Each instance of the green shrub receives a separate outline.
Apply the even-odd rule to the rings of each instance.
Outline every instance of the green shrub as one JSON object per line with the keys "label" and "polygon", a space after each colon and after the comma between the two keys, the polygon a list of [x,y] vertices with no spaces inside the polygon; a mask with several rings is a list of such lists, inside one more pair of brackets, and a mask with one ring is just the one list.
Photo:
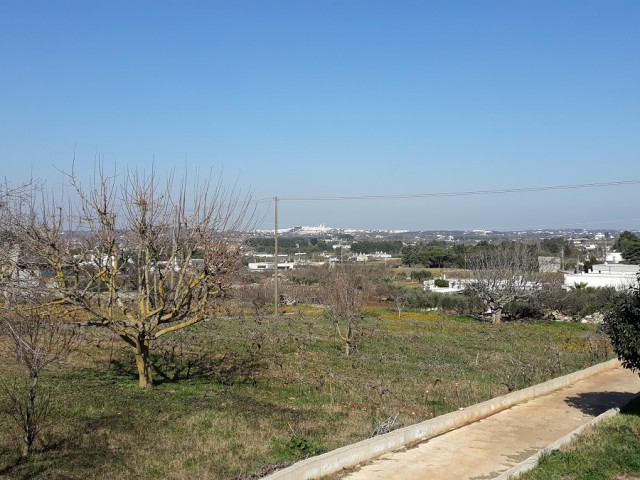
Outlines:
{"label": "green shrub", "polygon": [[411,279],[416,280],[420,282],[424,281],[424,280],[432,278],[432,273],[428,270],[423,269],[421,270],[416,270],[411,272]]}
{"label": "green shrub", "polygon": [[640,370],[640,288],[634,288],[630,293],[620,298],[613,306],[605,317],[605,330],[610,337],[614,348],[619,358],[622,360],[624,367],[636,371]]}
{"label": "green shrub", "polygon": [[483,310],[483,304],[478,298],[470,295],[462,294],[438,294],[439,298],[438,307],[441,309],[446,311],[453,310],[461,314],[470,314],[480,312]]}
{"label": "green shrub", "polygon": [[567,291],[560,289],[542,291],[537,295],[526,300],[512,302],[505,306],[504,312],[518,318],[539,319],[544,317],[545,313],[557,311],[576,319],[598,312],[605,312],[624,295],[612,288],[599,288],[588,287],[573,289]]}
{"label": "green shrub", "polygon": [[432,292],[427,292],[422,290],[416,289],[411,289],[408,294],[408,298],[407,307],[412,308],[422,309],[431,308],[436,308],[438,305],[438,295]]}
{"label": "green shrub", "polygon": [[517,301],[509,303],[505,308],[505,313],[511,314],[513,317],[521,319],[540,319],[544,317],[544,312],[540,304],[540,302],[535,299],[530,299],[526,301]]}
{"label": "green shrub", "polygon": [[285,441],[277,442],[274,449],[277,456],[278,461],[293,461],[318,455],[324,452],[324,450],[315,445],[313,441],[307,437],[302,435],[294,434],[289,440]]}

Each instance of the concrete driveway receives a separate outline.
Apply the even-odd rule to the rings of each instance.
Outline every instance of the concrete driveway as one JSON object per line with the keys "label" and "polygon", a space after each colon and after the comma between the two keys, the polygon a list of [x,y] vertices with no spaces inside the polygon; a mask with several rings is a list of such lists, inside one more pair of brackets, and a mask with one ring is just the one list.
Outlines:
{"label": "concrete driveway", "polygon": [[520,404],[479,421],[423,442],[413,447],[384,455],[340,478],[351,480],[389,480],[396,479],[411,480],[492,479],[611,408],[622,406],[640,393],[640,378],[628,370],[616,368],[595,375],[570,386]]}

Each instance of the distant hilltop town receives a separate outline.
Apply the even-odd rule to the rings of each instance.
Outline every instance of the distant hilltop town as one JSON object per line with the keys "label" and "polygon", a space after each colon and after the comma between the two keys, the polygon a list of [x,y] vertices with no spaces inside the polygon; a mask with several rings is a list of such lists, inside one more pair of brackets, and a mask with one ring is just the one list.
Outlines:
{"label": "distant hilltop town", "polygon": [[[405,242],[426,241],[445,241],[449,242],[462,241],[484,241],[516,239],[527,239],[531,240],[561,237],[572,242],[576,245],[589,245],[615,238],[623,231],[616,229],[542,229],[503,231],[479,228],[464,230],[411,230],[336,228],[321,224],[317,226],[297,226],[289,228],[278,228],[278,235],[284,237],[297,237],[314,236],[327,238],[345,236],[355,239],[378,239],[401,240]],[[253,233],[257,236],[274,236],[274,229],[269,230],[257,230]],[[635,233],[640,233],[640,230],[629,230]]]}

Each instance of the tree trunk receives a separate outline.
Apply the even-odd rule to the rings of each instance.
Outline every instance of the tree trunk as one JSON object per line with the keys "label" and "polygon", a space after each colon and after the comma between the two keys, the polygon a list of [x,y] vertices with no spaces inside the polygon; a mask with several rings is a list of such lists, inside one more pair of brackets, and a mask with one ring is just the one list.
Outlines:
{"label": "tree trunk", "polygon": [[23,439],[22,452],[21,453],[22,457],[28,457],[32,452],[33,447],[37,434],[38,427],[37,422],[36,402],[38,383],[38,377],[36,376],[32,378],[32,379],[25,405],[25,408],[23,416],[23,428],[24,434]]}
{"label": "tree trunk", "polygon": [[500,308],[492,311],[492,323],[495,324],[501,324],[502,309]]}
{"label": "tree trunk", "polygon": [[150,366],[149,351],[149,346],[147,342],[142,340],[137,343],[135,356],[139,379],[139,387],[143,389],[148,389],[153,387],[153,380]]}
{"label": "tree trunk", "polygon": [[347,333],[345,339],[345,357],[349,357],[352,350],[352,341],[353,335],[352,326],[350,322],[348,325]]}

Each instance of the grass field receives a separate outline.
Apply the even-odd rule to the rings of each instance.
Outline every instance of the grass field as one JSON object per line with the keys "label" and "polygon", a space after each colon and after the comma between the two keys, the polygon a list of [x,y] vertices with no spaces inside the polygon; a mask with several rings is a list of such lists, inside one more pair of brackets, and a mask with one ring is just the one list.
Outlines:
{"label": "grass field", "polygon": [[[56,404],[35,455],[25,461],[18,460],[19,435],[7,416],[0,417],[0,476],[6,478],[123,479],[252,478],[293,461],[366,438],[382,422],[397,415],[395,427],[414,423],[597,363],[613,356],[607,339],[591,325],[572,323],[512,323],[493,325],[465,317],[443,316],[435,312],[403,312],[400,317],[393,310],[371,309],[357,327],[356,351],[346,358],[333,324],[314,308],[302,307],[288,310],[282,318],[222,318],[205,322],[172,337],[157,353],[157,363],[164,376],[156,375],[156,389],[141,392],[137,386],[132,355],[104,329],[84,328],[82,345],[64,367],[51,372],[46,381]],[[0,376],[11,377],[13,364],[5,355],[0,366]]]}

